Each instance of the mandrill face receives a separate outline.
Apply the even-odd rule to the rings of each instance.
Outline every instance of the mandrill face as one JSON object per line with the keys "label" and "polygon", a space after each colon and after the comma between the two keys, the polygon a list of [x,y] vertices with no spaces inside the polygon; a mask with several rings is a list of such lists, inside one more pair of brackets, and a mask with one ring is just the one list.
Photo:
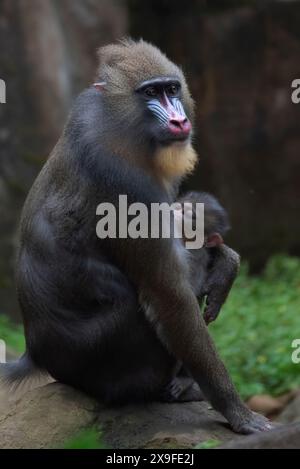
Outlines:
{"label": "mandrill face", "polygon": [[185,142],[189,140],[191,135],[192,127],[191,123],[187,116],[182,103],[182,87],[179,79],[175,77],[159,77],[142,82],[135,90],[139,98],[141,107],[143,107],[148,124],[149,135],[157,142],[163,145],[169,145],[176,142]]}
{"label": "mandrill face", "polygon": [[191,144],[194,105],[184,76],[180,68],[172,62],[156,47],[143,41],[126,41],[122,43],[105,47],[99,50],[100,62],[97,79],[104,83],[101,93],[104,118],[102,120],[102,138],[111,137],[105,144],[115,153],[150,171],[158,179],[165,181],[172,181],[187,174],[192,171],[197,161],[197,157]]}
{"label": "mandrill face", "polygon": [[184,76],[181,69],[167,58],[161,51],[154,46],[141,40],[136,42],[130,40],[101,48],[99,52],[100,62],[97,79],[105,84],[103,91],[103,103],[111,115],[110,124],[118,128],[118,136],[125,139],[134,132],[134,138],[140,140],[164,145],[188,141],[192,132],[193,109],[194,105]]}

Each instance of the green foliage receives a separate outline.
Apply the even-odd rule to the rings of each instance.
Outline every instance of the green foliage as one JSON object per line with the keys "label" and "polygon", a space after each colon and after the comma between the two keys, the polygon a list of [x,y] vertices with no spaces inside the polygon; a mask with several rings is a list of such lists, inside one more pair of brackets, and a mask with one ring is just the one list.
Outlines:
{"label": "green foliage", "polygon": [[4,340],[9,348],[14,350],[19,353],[23,353],[25,349],[25,343],[23,331],[23,328],[12,323],[6,316],[0,315],[0,340]]}
{"label": "green foliage", "polygon": [[64,449],[105,449],[105,446],[102,441],[102,435],[96,427],[91,427],[93,428],[86,429],[82,431],[74,437],[64,444]]}
{"label": "green foliage", "polygon": [[291,360],[292,349],[291,344],[293,340],[300,337],[300,259],[278,256],[272,259],[267,266],[262,276],[256,277],[249,277],[246,266],[244,265],[232,291],[218,319],[209,329],[236,385],[244,398],[257,394],[266,393],[277,395],[289,390],[300,386],[300,365],[293,364]]}
{"label": "green foliage", "polygon": [[218,447],[222,442],[219,440],[215,439],[211,439],[203,442],[196,446],[194,449],[212,449]]}

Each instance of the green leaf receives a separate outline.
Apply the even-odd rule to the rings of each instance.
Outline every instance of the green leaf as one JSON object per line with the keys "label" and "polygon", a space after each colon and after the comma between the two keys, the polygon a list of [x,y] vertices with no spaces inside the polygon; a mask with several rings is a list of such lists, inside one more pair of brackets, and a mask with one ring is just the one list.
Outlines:
{"label": "green leaf", "polygon": [[68,441],[64,445],[64,449],[106,449],[102,441],[102,435],[97,428],[93,427],[92,428],[86,429],[82,431]]}
{"label": "green leaf", "polygon": [[196,446],[194,449],[212,449],[218,447],[222,442],[219,440],[215,439],[211,439],[203,442]]}

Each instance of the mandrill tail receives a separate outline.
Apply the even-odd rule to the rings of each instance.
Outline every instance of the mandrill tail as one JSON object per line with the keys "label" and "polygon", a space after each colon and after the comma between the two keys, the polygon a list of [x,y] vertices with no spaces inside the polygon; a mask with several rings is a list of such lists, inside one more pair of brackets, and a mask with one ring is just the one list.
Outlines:
{"label": "mandrill tail", "polygon": [[0,386],[3,386],[7,388],[11,391],[16,391],[22,388],[30,382],[37,379],[39,380],[43,377],[47,376],[47,372],[37,367],[33,362],[29,355],[26,352],[20,359],[12,362],[6,363],[0,365]]}

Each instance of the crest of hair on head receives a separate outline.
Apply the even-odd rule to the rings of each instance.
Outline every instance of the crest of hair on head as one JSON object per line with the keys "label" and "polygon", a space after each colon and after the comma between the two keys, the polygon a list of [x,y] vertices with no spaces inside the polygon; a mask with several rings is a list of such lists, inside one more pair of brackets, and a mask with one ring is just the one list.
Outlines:
{"label": "crest of hair on head", "polygon": [[189,113],[191,119],[193,116],[193,102],[185,78],[181,69],[171,61],[155,46],[141,39],[137,41],[127,38],[115,44],[105,46],[99,49],[98,53],[100,61],[97,76],[97,81],[102,81],[106,82],[106,89],[111,94],[125,94],[131,92],[143,81],[160,76],[175,76],[180,80],[182,88],[183,103]]}

